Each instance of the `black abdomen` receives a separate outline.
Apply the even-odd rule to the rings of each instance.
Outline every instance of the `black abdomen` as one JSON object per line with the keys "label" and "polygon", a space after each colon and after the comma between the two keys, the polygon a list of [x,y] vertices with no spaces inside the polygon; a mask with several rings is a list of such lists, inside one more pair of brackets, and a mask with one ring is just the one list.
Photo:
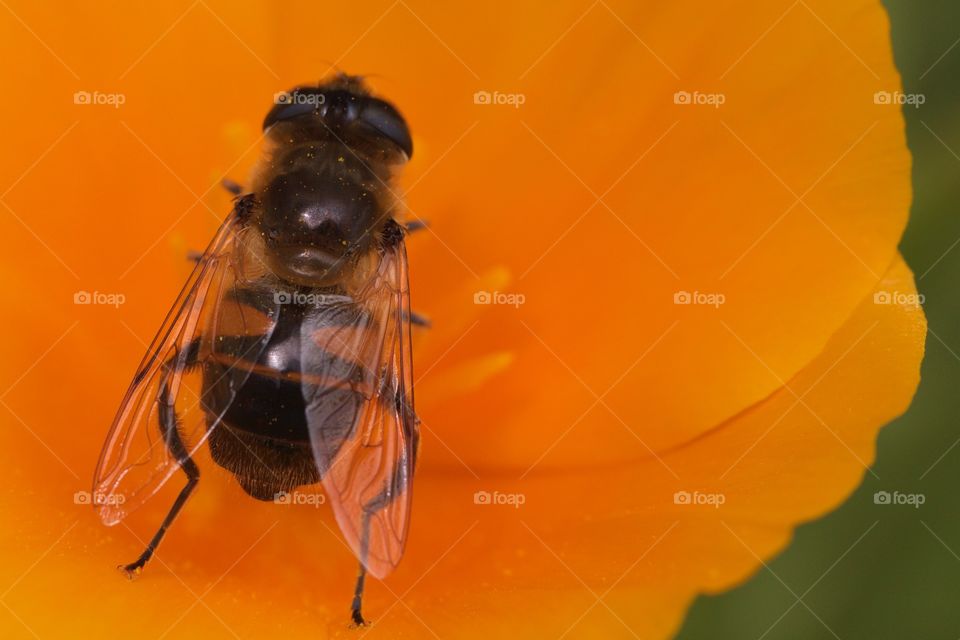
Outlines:
{"label": "black abdomen", "polygon": [[[249,495],[260,500],[274,500],[278,493],[291,491],[299,486],[317,483],[321,478],[310,437],[307,395],[314,404],[319,394],[325,404],[338,407],[324,423],[321,452],[324,457],[324,467],[328,466],[352,428],[364,400],[363,396],[348,385],[318,389],[308,372],[316,369],[316,363],[301,364],[305,353],[316,360],[317,346],[310,345],[304,350],[301,345],[302,335],[310,335],[309,311],[298,305],[281,305],[276,327],[256,361],[252,363],[242,358],[242,354],[260,351],[255,347],[251,350],[252,338],[224,338],[217,347],[228,357],[204,366],[204,398],[234,398],[227,408],[212,406],[208,408],[208,422],[212,423],[222,412],[222,421],[210,432],[208,443],[213,460],[220,466],[231,472]],[[239,357],[239,363],[231,368],[227,362]],[[228,391],[237,387],[236,396]]]}

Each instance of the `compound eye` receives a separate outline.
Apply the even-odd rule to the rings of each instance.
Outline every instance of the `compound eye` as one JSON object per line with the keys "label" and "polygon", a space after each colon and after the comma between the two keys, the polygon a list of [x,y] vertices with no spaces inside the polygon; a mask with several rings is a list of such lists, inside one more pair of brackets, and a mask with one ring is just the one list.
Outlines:
{"label": "compound eye", "polygon": [[395,108],[388,102],[374,98],[368,98],[367,103],[361,111],[359,117],[360,121],[393,143],[405,153],[408,159],[412,156],[412,141],[409,129],[405,120]]}
{"label": "compound eye", "polygon": [[320,112],[327,100],[326,94],[315,87],[301,86],[288,91],[277,93],[274,97],[274,106],[268,113],[262,125],[263,131],[277,122],[313,112]]}

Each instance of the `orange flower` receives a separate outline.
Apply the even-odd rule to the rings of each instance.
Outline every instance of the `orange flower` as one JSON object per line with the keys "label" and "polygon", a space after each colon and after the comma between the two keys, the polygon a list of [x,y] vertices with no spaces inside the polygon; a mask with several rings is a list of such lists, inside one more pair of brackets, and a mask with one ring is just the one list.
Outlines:
{"label": "orange flower", "polygon": [[[430,220],[431,230],[409,239],[414,307],[435,322],[416,339],[417,396],[424,441],[407,556],[395,574],[369,586],[365,607],[375,636],[667,637],[677,629],[692,597],[740,583],[787,543],[795,526],[838,505],[871,465],[878,428],[905,409],[916,386],[926,330],[910,272],[895,251],[910,203],[909,160],[899,108],[881,99],[900,86],[890,53],[887,18],[879,2],[579,3],[521,7],[502,2],[456,7],[425,3],[238,5],[199,0],[177,6],[90,5],[52,8],[16,1],[0,11],[9,65],[2,78],[9,150],[2,158],[6,351],[2,399],[5,485],[0,571],[0,628],[4,637],[140,634],[179,637],[344,635],[355,564],[326,509],[282,508],[245,499],[227,474],[208,475],[140,581],[129,585],[113,568],[134,558],[169,506],[172,486],[119,527],[105,530],[72,496],[87,489],[103,436],[137,361],[188,272],[185,251],[203,246],[230,205],[218,180],[243,177],[259,151],[258,125],[274,93],[325,74],[333,62],[352,73],[369,73],[372,86],[399,106],[412,125],[416,153],[400,183],[413,216]],[[78,290],[122,295],[120,306],[72,304]]]}

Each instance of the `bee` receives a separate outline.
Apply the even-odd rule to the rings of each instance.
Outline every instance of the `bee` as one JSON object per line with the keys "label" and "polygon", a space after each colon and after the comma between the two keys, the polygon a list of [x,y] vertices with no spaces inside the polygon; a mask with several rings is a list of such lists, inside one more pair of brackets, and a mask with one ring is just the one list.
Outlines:
{"label": "bee", "polygon": [[302,486],[321,484],[339,527],[360,564],[351,609],[353,623],[366,624],[360,610],[365,576],[386,577],[401,560],[407,535],[419,435],[412,381],[411,326],[420,317],[410,313],[405,236],[408,230],[396,219],[400,203],[391,185],[397,171],[413,154],[408,124],[392,104],[371,94],[361,77],[339,73],[330,79],[279,94],[263,123],[266,145],[248,192],[236,187],[233,207],[195,267],[140,364],[106,438],[94,478],[95,507],[104,524],[116,525],[176,475],[186,482],[153,538],[136,561],[119,567],[131,578],[139,575],[200,481],[199,452],[205,444],[214,463],[230,472],[244,492],[256,500],[271,501]]}

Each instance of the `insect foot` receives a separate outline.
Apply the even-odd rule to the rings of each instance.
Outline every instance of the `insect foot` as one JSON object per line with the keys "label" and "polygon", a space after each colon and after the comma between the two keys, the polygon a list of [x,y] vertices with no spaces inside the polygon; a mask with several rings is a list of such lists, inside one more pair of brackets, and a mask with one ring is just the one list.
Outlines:
{"label": "insect foot", "polygon": [[139,562],[136,562],[124,565],[118,565],[117,569],[123,573],[130,580],[134,580],[142,574],[143,570],[143,563]]}

